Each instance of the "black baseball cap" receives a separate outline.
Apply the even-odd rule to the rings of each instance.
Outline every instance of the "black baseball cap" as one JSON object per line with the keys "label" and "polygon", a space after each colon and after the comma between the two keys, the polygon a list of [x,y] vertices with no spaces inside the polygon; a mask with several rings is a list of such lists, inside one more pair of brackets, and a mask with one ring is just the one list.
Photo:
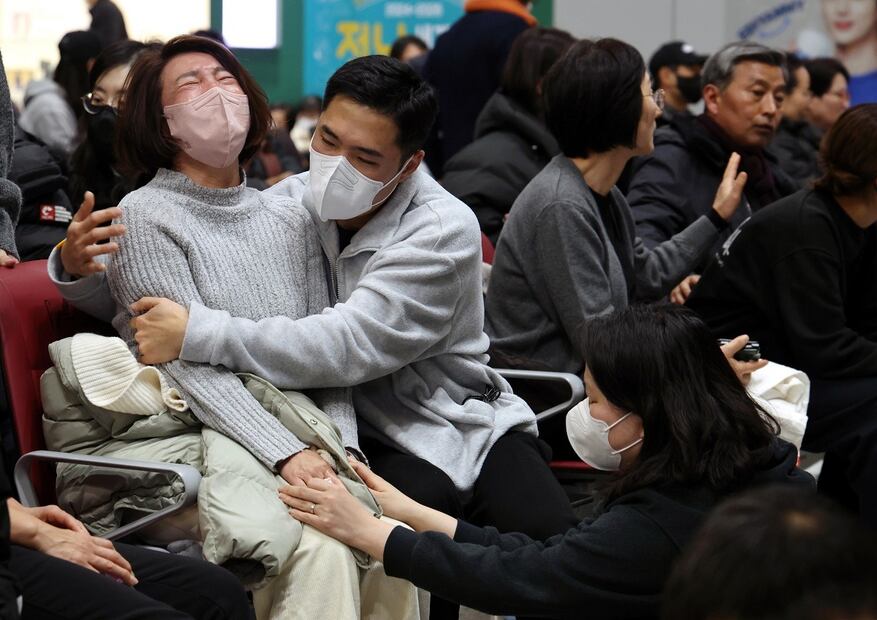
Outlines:
{"label": "black baseball cap", "polygon": [[663,45],[654,53],[649,62],[649,71],[653,78],[656,78],[659,70],[663,67],[671,67],[680,65],[695,66],[702,66],[709,56],[697,54],[691,45],[682,41],[673,41]]}

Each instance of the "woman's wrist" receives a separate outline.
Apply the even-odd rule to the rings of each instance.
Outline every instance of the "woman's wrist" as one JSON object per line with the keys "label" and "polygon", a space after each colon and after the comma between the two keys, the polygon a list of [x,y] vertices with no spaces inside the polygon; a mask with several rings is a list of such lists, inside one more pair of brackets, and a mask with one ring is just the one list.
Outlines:
{"label": "woman's wrist", "polygon": [[369,521],[356,529],[356,533],[350,543],[354,547],[364,551],[374,558],[380,561],[383,559],[385,545],[392,531],[396,525],[377,518],[370,518]]}
{"label": "woman's wrist", "polygon": [[410,525],[412,528],[417,529],[414,524],[421,520],[426,507],[411,499],[406,496],[399,510],[394,514],[387,514],[392,518]]}
{"label": "woman's wrist", "polygon": [[418,510],[407,523],[417,532],[431,531],[443,533],[452,538],[454,537],[457,526],[457,519],[439,511],[419,504],[417,504]]}
{"label": "woman's wrist", "polygon": [[31,514],[19,505],[13,505],[8,503],[10,522],[10,542],[17,545],[32,549],[40,550],[39,544],[43,537],[42,533],[47,524]]}

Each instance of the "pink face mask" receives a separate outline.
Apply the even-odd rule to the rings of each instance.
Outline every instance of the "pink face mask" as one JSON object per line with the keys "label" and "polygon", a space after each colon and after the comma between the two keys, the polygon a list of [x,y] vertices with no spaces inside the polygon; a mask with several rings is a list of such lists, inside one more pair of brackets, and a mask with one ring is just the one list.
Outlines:
{"label": "pink face mask", "polygon": [[225,168],[236,162],[244,145],[250,125],[250,114],[247,95],[229,92],[220,87],[214,87],[191,100],[167,106],[163,110],[171,135],[179,142],[184,151],[194,159],[212,168]]}

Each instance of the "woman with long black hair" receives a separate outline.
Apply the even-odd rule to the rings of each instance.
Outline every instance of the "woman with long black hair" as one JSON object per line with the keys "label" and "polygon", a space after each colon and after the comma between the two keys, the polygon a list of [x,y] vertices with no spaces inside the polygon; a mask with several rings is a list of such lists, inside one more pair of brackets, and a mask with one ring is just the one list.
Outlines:
{"label": "woman with long black hair", "polygon": [[766,483],[787,483],[812,487],[812,478],[796,469],[797,450],[777,437],[777,424],[751,400],[706,326],[692,312],[678,306],[633,306],[610,316],[594,319],[582,330],[580,346],[586,361],[585,380],[589,397],[568,413],[567,427],[572,445],[583,459],[598,468],[618,471],[603,492],[601,505],[594,519],[587,519],[565,533],[540,543],[520,533],[502,534],[492,528],[479,528],[414,502],[362,465],[357,467],[388,515],[410,524],[414,531],[381,523],[334,481],[314,479],[304,486],[285,486],[279,493],[297,519],[383,560],[387,574],[411,580],[417,586],[488,613],[548,617],[640,618],[657,616],[661,591],[670,566],[711,508],[735,491]]}

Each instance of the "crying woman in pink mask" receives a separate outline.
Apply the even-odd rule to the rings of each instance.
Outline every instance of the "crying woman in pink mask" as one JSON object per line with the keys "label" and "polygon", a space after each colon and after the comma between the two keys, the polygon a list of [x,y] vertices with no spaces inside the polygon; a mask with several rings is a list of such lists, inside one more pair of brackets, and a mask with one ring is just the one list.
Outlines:
{"label": "crying woman in pink mask", "polygon": [[[130,70],[125,98],[120,105],[116,148],[120,165],[129,173],[145,174],[152,181],[123,198],[114,231],[118,250],[107,268],[107,282],[115,307],[114,326],[136,356],[140,354],[138,331],[148,319],[140,316],[160,297],[188,307],[193,301],[256,321],[279,315],[295,319],[320,312],[330,304],[327,276],[312,216],[290,198],[264,194],[247,187],[241,167],[256,152],[271,124],[265,94],[228,49],[209,39],[185,35],[141,55]],[[222,366],[176,361],[156,366],[171,386],[178,389],[203,429],[206,462],[222,462],[226,454],[242,448],[247,471],[229,462],[224,476],[208,472],[198,504],[205,556],[214,563],[255,562],[264,570],[249,571],[257,618],[360,617],[369,615],[371,607],[393,610],[392,617],[416,618],[418,614],[416,591],[409,583],[387,579],[380,564],[292,518],[276,493],[281,484],[302,485],[315,478],[359,482],[347,459],[362,459],[349,388],[306,389],[302,396],[323,413],[325,433],[296,434],[265,409],[231,371]],[[234,493],[215,493],[217,485],[234,485]]]}

